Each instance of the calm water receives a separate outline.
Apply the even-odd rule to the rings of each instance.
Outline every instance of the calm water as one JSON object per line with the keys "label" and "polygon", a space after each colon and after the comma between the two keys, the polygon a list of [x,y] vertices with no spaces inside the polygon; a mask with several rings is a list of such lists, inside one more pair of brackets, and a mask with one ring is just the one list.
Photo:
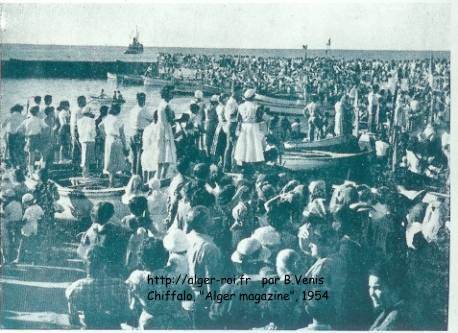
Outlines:
{"label": "calm water", "polygon": [[[61,100],[68,99],[72,108],[76,105],[77,96],[84,95],[88,97],[92,95],[99,95],[101,90],[104,89],[106,94],[112,96],[114,90],[119,89],[126,100],[122,111],[124,115],[128,115],[128,110],[134,106],[136,102],[136,93],[144,91],[147,95],[147,104],[154,108],[159,104],[160,97],[158,88],[146,88],[142,86],[130,86],[126,87],[122,86],[117,88],[114,82],[106,80],[84,80],[62,79],[3,79],[0,83],[0,119],[3,120],[8,113],[10,108],[17,103],[21,104],[25,107],[28,101],[33,106],[33,96],[38,95],[42,96],[49,94],[53,96],[53,105],[57,106]],[[175,112],[180,113],[189,106],[190,97],[180,97],[174,99],[172,102]]]}
{"label": "calm water", "polygon": [[[128,55],[122,54],[127,47],[111,46],[73,46],[51,45],[7,44],[3,44],[1,52],[4,60],[11,58],[27,60],[52,60],[57,61],[61,60],[98,61],[113,61],[117,60],[126,61],[137,61],[146,62],[155,60],[159,52],[167,52],[172,53],[217,55],[224,54],[238,54],[254,56],[291,57],[304,57],[304,52],[299,45],[297,49],[236,49],[214,48],[177,48],[145,47],[144,52],[138,55]],[[341,50],[331,49],[326,55],[326,50],[308,50],[307,53],[309,57],[322,56],[326,56],[347,59],[377,59],[390,60],[421,59],[430,58],[430,50],[420,51],[362,50]],[[447,51],[432,51],[433,57],[449,58],[451,53]]]}

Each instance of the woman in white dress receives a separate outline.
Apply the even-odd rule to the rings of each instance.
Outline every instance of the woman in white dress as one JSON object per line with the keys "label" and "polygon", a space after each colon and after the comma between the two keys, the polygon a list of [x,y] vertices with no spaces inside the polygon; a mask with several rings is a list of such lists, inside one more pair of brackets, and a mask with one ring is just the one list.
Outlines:
{"label": "woman in white dress", "polygon": [[143,172],[143,178],[146,182],[153,177],[157,171],[158,167],[156,159],[157,154],[154,145],[157,140],[157,132],[156,134],[157,124],[152,122],[144,129],[142,138],[143,146],[143,151],[141,155],[141,164]]}
{"label": "woman in white dress", "polygon": [[114,186],[114,178],[117,173],[127,171],[129,167],[126,160],[128,150],[126,145],[126,141],[124,133],[124,123],[119,117],[121,109],[119,104],[113,104],[108,115],[103,120],[101,125],[105,134],[104,168],[104,173],[109,175],[109,185]]}
{"label": "woman in white dress", "polygon": [[174,139],[174,135],[171,124],[174,122],[174,114],[168,103],[173,99],[173,86],[164,86],[161,91],[161,98],[162,98],[158,107],[154,114],[154,119],[153,123],[154,129],[149,129],[148,132],[150,133],[149,138],[146,138],[150,146],[144,145],[144,155],[146,153],[149,160],[147,168],[152,171],[157,170],[156,178],[161,179],[166,178],[170,166],[176,164],[176,149]]}
{"label": "woman in white dress", "polygon": [[264,136],[257,118],[258,105],[253,101],[255,94],[255,89],[248,89],[244,94],[245,102],[240,105],[238,110],[241,121],[241,127],[235,148],[234,154],[234,158],[240,166],[245,163],[256,163],[264,161]]}

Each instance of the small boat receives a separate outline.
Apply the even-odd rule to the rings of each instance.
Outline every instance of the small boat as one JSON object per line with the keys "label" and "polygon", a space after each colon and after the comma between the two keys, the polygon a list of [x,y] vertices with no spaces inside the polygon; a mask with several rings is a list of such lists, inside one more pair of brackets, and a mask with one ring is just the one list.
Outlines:
{"label": "small boat", "polygon": [[107,80],[118,80],[118,75],[113,73],[107,72]]}
{"label": "small boat", "polygon": [[173,84],[172,81],[173,80],[169,80],[157,78],[145,76],[143,76],[143,82],[144,86],[159,87],[161,87],[169,84]]}
{"label": "small boat", "polygon": [[139,35],[138,30],[136,27],[136,32],[131,44],[130,43],[127,49],[124,53],[125,54],[138,54],[143,53],[143,43],[142,45],[139,41]]}
{"label": "small boat", "polygon": [[310,142],[300,141],[288,141],[284,143],[284,147],[286,151],[293,151],[316,150],[323,150],[333,152],[349,152],[358,149],[358,144],[357,140],[354,136],[350,135],[345,135]]}
{"label": "small boat", "polygon": [[293,171],[311,171],[329,169],[334,168],[338,169],[355,167],[361,164],[369,155],[372,151],[362,151],[355,153],[342,153],[323,151],[315,151],[289,151],[282,155],[282,166]]}
{"label": "small boat", "polygon": [[201,90],[205,96],[209,96],[214,94],[218,94],[222,91],[218,88],[210,85],[204,84],[203,84],[199,81],[177,81],[175,84],[175,93],[179,94],[180,95],[193,95],[196,90]]}
{"label": "small boat", "polygon": [[99,96],[91,95],[90,98],[90,102],[93,102],[98,103],[102,105],[108,104],[112,104],[113,100],[113,98],[108,96]]}
{"label": "small boat", "polygon": [[265,106],[270,108],[271,112],[276,113],[281,113],[281,114],[294,116],[303,115],[303,111],[306,105],[305,100],[293,97],[289,98],[283,98],[267,96],[259,94],[256,94],[255,99],[258,103]]}
{"label": "small boat", "polygon": [[121,76],[121,81],[123,84],[130,85],[143,85],[144,81],[143,76],[141,75],[129,74],[125,74]]}

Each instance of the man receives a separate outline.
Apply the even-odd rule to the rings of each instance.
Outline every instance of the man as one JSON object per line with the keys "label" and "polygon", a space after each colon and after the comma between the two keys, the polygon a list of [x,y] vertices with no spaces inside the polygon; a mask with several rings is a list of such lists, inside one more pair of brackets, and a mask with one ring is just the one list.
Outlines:
{"label": "man", "polygon": [[213,140],[218,122],[218,118],[216,110],[219,102],[219,95],[213,95],[210,100],[210,107],[207,107],[204,111],[204,138],[205,150],[208,156],[210,156]]}
{"label": "man", "polygon": [[[188,228],[190,231],[188,234],[189,247],[188,252],[189,276],[194,276],[205,278],[213,278],[221,276],[222,267],[221,262],[222,262],[220,249],[215,244],[212,238],[207,234],[207,230],[212,229],[214,221],[211,216],[209,209],[203,206],[195,206],[189,213],[187,217]],[[209,313],[211,301],[206,300],[204,296],[211,292],[217,292],[218,288],[217,284],[206,284],[199,288],[197,285],[191,285],[195,295],[194,323],[196,329],[200,329],[211,328],[210,325]]]}
{"label": "man", "polygon": [[401,288],[404,282],[399,275],[399,269],[396,269],[388,263],[379,263],[369,270],[369,275],[368,284],[370,297],[375,310],[379,315],[369,329],[371,331],[406,330],[413,330],[406,308],[406,305],[401,296]]}
{"label": "man", "polygon": [[91,250],[96,246],[100,245],[104,253],[104,259],[106,263],[106,274],[116,277],[122,276],[124,272],[124,262],[127,246],[129,234],[128,230],[118,224],[110,222],[114,214],[114,206],[108,202],[99,202],[92,208],[91,216],[93,223],[87,231],[83,235],[79,246],[77,252],[82,259],[86,260]]}
{"label": "man", "polygon": [[223,168],[225,172],[230,172],[232,168],[233,160],[233,151],[236,140],[236,130],[238,122],[238,105],[241,100],[241,96],[242,88],[238,85],[234,85],[233,87],[231,96],[228,100],[225,107],[224,112],[225,125],[223,129],[227,137],[226,146],[224,155],[224,159]]}
{"label": "man", "polygon": [[368,128],[369,132],[374,133],[375,133],[377,125],[376,122],[376,115],[378,111],[377,111],[379,107],[379,100],[380,96],[378,93],[379,88],[378,85],[374,85],[371,89],[369,93],[367,99],[368,97]]}
{"label": "man", "polygon": [[47,126],[43,119],[39,118],[39,106],[33,106],[30,110],[30,116],[22,122],[20,126],[18,127],[17,132],[24,134],[26,139],[26,151],[28,155],[28,167],[29,173],[33,173],[34,169],[35,162],[40,154],[42,146],[42,132]]}
{"label": "man", "polygon": [[[200,90],[196,90],[194,94],[194,99],[191,104],[194,103],[198,106],[198,108],[195,119],[194,124],[197,127],[203,127],[203,124],[205,120],[207,106],[204,101],[203,97],[203,92]],[[205,137],[201,136],[200,135],[198,144],[200,149],[204,152],[206,150],[204,138]]]}
{"label": "man", "polygon": [[[35,104],[31,107],[36,106],[39,108],[39,111],[38,115],[40,118],[44,118],[44,109],[42,108],[41,101],[42,100],[41,96],[34,96],[34,102]],[[31,110],[30,108],[29,111]]]}
{"label": "man", "polygon": [[77,122],[77,128],[80,144],[81,142],[81,166],[83,170],[83,177],[88,177],[89,175],[90,166],[94,166],[95,162],[95,148],[96,128],[94,116],[89,108],[86,108],[81,118]]}
{"label": "man", "polygon": [[97,246],[89,251],[86,263],[87,269],[87,277],[74,282],[66,289],[65,294],[68,301],[68,308],[70,323],[77,326],[81,326],[86,329],[120,329],[120,324],[126,321],[129,312],[127,287],[122,279],[118,277],[108,277],[105,273],[104,252],[101,247]]}
{"label": "man", "polygon": [[153,121],[153,115],[147,109],[145,105],[146,103],[146,97],[145,93],[137,93],[137,104],[130,112],[128,119],[128,125],[126,128],[126,135],[129,139],[132,156],[132,174],[142,175],[141,164],[142,142],[142,138],[144,129]]}
{"label": "man", "polygon": [[7,152],[11,166],[15,168],[23,165],[24,160],[23,155],[25,143],[24,135],[17,130],[25,118],[22,114],[23,106],[19,104],[15,104],[10,110],[10,115],[6,121],[1,125],[5,130],[6,139],[7,147]]}
{"label": "man", "polygon": [[77,101],[78,107],[71,111],[70,118],[70,131],[72,142],[72,160],[74,164],[79,163],[80,159],[81,150],[78,137],[77,124],[78,120],[82,117],[83,111],[87,104],[85,96],[78,96]]}
{"label": "man", "polygon": [[321,137],[321,128],[322,122],[321,117],[320,108],[318,104],[318,96],[314,93],[311,98],[313,100],[305,108],[304,112],[304,116],[308,119],[308,127],[309,125],[308,134],[308,138],[309,142],[314,141],[316,137]]}

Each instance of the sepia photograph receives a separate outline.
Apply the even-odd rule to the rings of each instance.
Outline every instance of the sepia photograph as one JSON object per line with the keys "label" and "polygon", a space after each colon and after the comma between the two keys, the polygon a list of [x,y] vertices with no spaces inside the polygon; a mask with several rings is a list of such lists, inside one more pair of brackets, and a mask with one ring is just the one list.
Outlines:
{"label": "sepia photograph", "polygon": [[232,1],[205,2],[99,3],[0,3],[0,251],[0,329],[55,330],[245,330],[354,331],[450,331],[451,148],[451,97],[452,3],[447,1],[353,1],[250,2]]}

